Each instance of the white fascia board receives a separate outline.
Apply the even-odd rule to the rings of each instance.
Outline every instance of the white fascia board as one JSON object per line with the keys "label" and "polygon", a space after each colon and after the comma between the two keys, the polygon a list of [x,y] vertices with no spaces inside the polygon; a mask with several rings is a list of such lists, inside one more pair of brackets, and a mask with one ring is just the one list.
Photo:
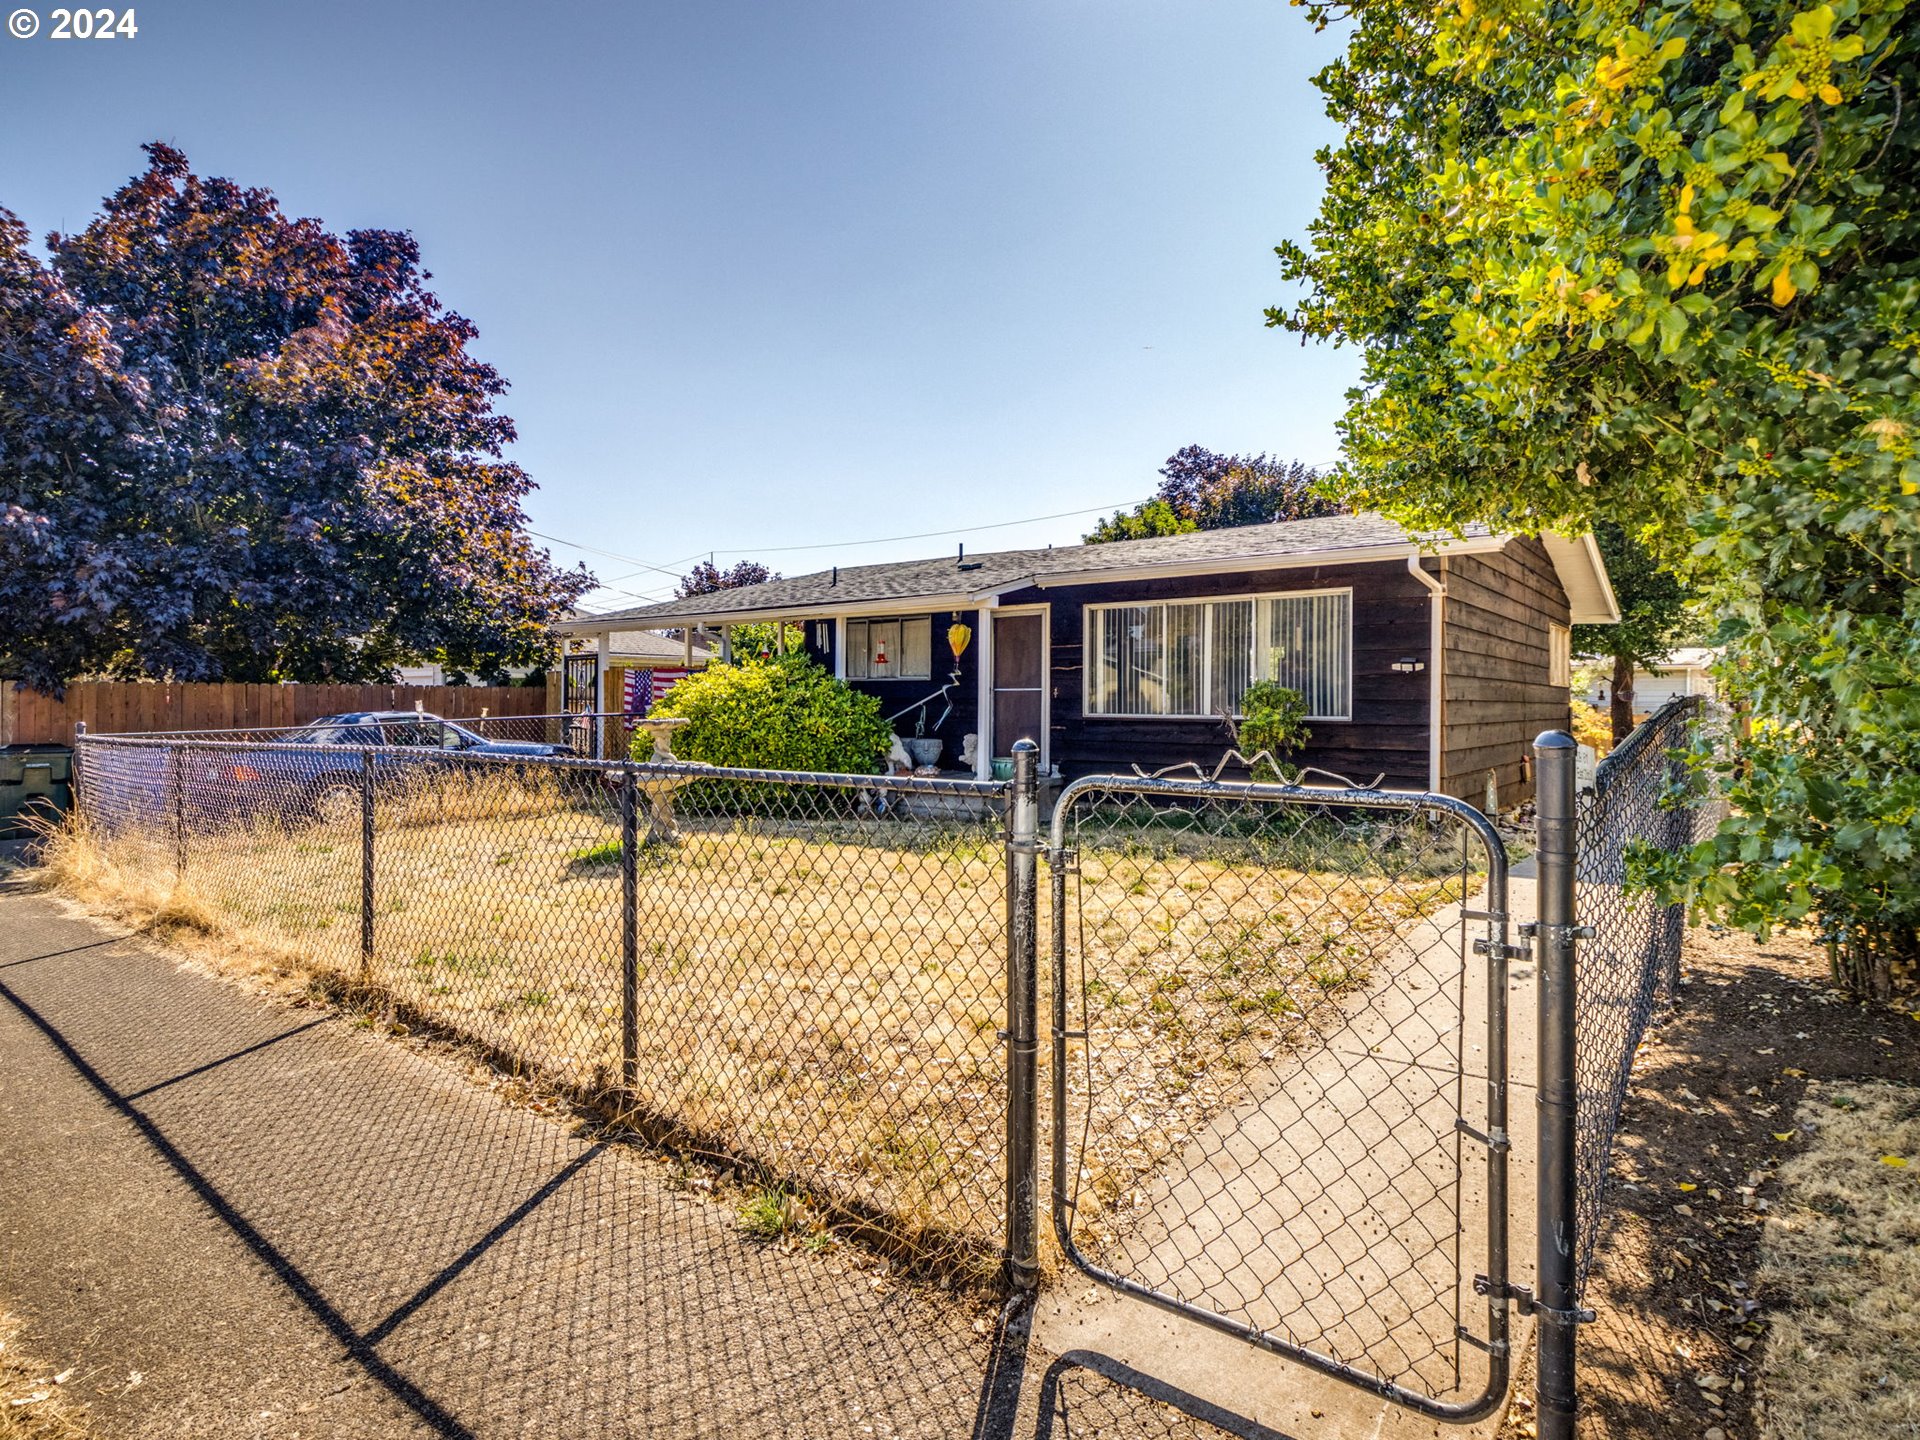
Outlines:
{"label": "white fascia board", "polygon": [[1318,567],[1336,567],[1385,561],[1400,561],[1423,555],[1487,553],[1502,549],[1511,536],[1487,536],[1443,541],[1425,547],[1411,542],[1283,555],[1253,555],[1089,571],[1036,576],[1029,584],[1042,589],[1130,582],[1138,580]]}
{"label": "white fascia board", "polygon": [[1569,601],[1571,622],[1578,624],[1612,624],[1621,621],[1621,612],[1594,535],[1589,531],[1576,536],[1543,532],[1540,540],[1555,568]]}
{"label": "white fascia board", "polygon": [[[589,635],[607,631],[647,629],[678,629],[690,627],[757,623],[778,619],[795,621],[876,615],[907,615],[949,610],[972,610],[1001,591],[889,598],[860,602],[825,601],[651,617],[641,621],[632,617],[568,621],[554,627],[557,634]],[[1029,582],[1023,581],[1006,589],[1022,588]]]}

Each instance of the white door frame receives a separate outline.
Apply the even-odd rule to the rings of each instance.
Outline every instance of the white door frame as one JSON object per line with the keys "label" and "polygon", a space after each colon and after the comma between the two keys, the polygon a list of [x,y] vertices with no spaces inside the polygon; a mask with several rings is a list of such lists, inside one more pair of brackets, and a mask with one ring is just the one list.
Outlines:
{"label": "white door frame", "polygon": [[991,777],[990,764],[997,751],[994,723],[995,666],[997,662],[992,634],[994,617],[1036,614],[1041,617],[1040,733],[1037,737],[1040,748],[1039,765],[1043,775],[1050,768],[1051,692],[1051,604],[1038,604],[982,607],[980,613],[985,634],[981,658],[982,672],[981,756],[982,778]]}

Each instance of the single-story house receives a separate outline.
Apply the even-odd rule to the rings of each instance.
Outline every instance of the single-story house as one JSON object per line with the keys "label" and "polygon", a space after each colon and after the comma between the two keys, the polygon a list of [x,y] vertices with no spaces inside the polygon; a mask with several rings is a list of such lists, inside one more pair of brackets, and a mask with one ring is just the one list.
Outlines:
{"label": "single-story house", "polygon": [[[1675,698],[1696,695],[1711,698],[1716,694],[1712,668],[1719,660],[1718,649],[1703,647],[1682,647],[1671,651],[1654,665],[1636,668],[1633,673],[1632,705],[1636,715],[1651,714]],[[1611,675],[1601,674],[1594,678],[1585,697],[1589,703],[1602,710],[1609,709],[1612,697]]]}
{"label": "single-story house", "polygon": [[730,626],[779,620],[800,628],[807,652],[856,687],[877,695],[900,735],[938,735],[950,767],[974,735],[973,770],[983,778],[1020,737],[1038,741],[1043,767],[1065,776],[1196,762],[1212,770],[1230,745],[1222,718],[1253,679],[1277,679],[1305,696],[1312,736],[1296,759],[1357,781],[1441,791],[1483,803],[1492,781],[1502,806],[1531,794],[1530,744],[1539,731],[1570,724],[1571,623],[1615,623],[1620,614],[1592,536],[1527,538],[1474,529],[1461,536],[1414,536],[1378,515],[1343,515],[1124,542],[972,554],[834,569],[566,622],[562,631],[611,651],[611,636],[636,629],[717,631],[725,660]]}

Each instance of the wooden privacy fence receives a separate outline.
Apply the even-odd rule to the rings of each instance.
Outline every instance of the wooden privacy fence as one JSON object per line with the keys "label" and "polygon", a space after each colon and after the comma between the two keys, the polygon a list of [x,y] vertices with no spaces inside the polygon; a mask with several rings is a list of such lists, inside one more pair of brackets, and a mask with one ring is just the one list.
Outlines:
{"label": "wooden privacy fence", "polygon": [[414,709],[417,703],[428,712],[450,719],[547,714],[547,691],[538,687],[258,684],[221,683],[73,682],[60,700],[5,681],[0,681],[0,744],[39,743],[72,744],[74,723],[83,721],[90,732],[107,734],[296,726],[326,715],[357,711]]}

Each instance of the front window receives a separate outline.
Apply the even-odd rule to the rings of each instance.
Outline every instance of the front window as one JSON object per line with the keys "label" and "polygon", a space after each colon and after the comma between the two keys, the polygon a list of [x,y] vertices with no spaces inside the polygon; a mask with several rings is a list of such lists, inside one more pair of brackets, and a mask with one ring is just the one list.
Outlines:
{"label": "front window", "polygon": [[1236,712],[1247,687],[1256,681],[1273,680],[1301,693],[1311,720],[1351,719],[1351,591],[1344,590],[1205,601],[1092,606],[1086,608],[1088,669],[1087,714],[1108,716],[1204,718]]}
{"label": "front window", "polygon": [[888,619],[859,619],[846,621],[846,679],[887,679],[923,680],[931,678],[932,630],[931,616]]}

